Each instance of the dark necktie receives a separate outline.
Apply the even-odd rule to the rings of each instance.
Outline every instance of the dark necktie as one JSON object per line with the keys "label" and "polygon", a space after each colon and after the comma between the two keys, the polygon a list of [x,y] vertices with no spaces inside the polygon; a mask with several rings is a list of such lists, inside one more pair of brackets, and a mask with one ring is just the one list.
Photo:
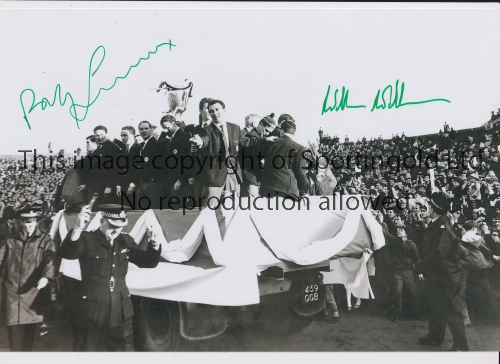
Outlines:
{"label": "dark necktie", "polygon": [[143,150],[144,152],[145,142],[141,142],[140,146],[141,145],[140,155],[142,156]]}

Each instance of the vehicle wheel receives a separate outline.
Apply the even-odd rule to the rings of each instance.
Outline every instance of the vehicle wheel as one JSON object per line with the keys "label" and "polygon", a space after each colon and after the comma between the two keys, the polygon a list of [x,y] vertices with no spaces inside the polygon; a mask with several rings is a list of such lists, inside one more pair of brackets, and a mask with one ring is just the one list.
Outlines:
{"label": "vehicle wheel", "polygon": [[261,303],[258,311],[256,314],[256,325],[259,330],[281,334],[295,334],[303,330],[309,326],[314,319],[311,317],[303,317],[296,314],[292,308],[292,303],[293,295],[288,292],[284,294],[275,294],[261,297]]}
{"label": "vehicle wheel", "polygon": [[180,316],[178,302],[167,301],[140,297],[136,297],[134,304],[137,308],[134,318],[134,323],[136,334],[135,338],[137,350],[146,351],[176,351],[178,347],[180,338]]}

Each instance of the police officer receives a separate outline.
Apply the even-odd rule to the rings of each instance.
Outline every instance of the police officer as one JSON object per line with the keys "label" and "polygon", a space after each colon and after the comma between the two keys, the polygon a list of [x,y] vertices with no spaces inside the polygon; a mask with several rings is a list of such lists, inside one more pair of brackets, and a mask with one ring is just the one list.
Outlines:
{"label": "police officer", "polygon": [[469,351],[464,324],[461,312],[465,307],[465,284],[466,274],[460,260],[460,254],[459,241],[446,214],[448,207],[447,199],[441,192],[434,192],[431,196],[430,203],[422,208],[422,214],[430,217],[431,221],[423,233],[423,258],[413,265],[416,272],[423,275],[427,282],[430,315],[429,320],[429,331],[427,335],[418,339],[421,345],[440,346],[444,341],[447,324],[454,340],[452,351]]}
{"label": "police officer", "polygon": [[75,227],[69,231],[58,252],[63,259],[79,259],[82,279],[74,295],[74,351],[100,351],[103,344],[108,351],[133,351],[132,321],[133,309],[128,289],[125,280],[129,261],[141,268],[153,268],[157,266],[161,251],[156,242],[156,234],[152,232],[151,226],[147,228],[147,235],[149,242],[146,250],[141,250],[130,236],[121,232],[123,228],[128,223],[127,216],[120,205],[100,205],[99,209],[102,215],[100,228],[92,232],[82,231],[86,224],[90,219],[90,206],[84,206],[79,214]]}

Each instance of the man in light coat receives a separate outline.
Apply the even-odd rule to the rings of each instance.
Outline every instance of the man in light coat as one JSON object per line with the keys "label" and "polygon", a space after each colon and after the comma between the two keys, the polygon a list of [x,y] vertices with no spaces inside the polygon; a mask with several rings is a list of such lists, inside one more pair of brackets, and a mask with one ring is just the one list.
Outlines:
{"label": "man in light coat", "polygon": [[0,249],[0,270],[3,276],[2,291],[2,300],[0,316],[0,324],[6,324],[11,351],[31,351],[35,336],[36,324],[43,321],[43,316],[33,310],[32,305],[40,290],[46,286],[55,273],[54,261],[55,253],[55,246],[49,235],[40,231],[37,226],[37,218],[41,213],[41,209],[36,206],[27,205],[18,211],[20,222],[20,229],[8,236],[5,243]]}

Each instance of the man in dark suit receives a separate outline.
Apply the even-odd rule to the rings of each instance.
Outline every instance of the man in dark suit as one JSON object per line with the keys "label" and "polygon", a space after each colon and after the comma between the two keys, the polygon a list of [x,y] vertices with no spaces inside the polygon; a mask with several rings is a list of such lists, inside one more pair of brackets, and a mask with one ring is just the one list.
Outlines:
{"label": "man in dark suit", "polygon": [[[98,157],[93,159],[97,164],[97,168],[87,169],[82,172],[86,175],[85,180],[90,182],[91,191],[88,191],[90,196],[96,191],[99,195],[97,203],[110,202],[117,202],[117,200],[115,192],[120,183],[120,178],[117,172],[116,165],[116,160],[121,153],[121,149],[107,138],[107,128],[101,125],[94,128],[94,135],[97,143],[97,147],[89,157]],[[94,161],[91,166],[94,167]]]}
{"label": "man in dark suit", "polygon": [[139,147],[138,146],[138,142],[137,144],[134,137],[135,135],[135,128],[131,126],[126,126],[122,128],[120,135],[124,148],[123,146],[123,151],[128,155],[130,154],[130,150],[135,146]]}
{"label": "man in dark suit", "polygon": [[[99,195],[98,203],[105,202],[116,201],[113,197],[113,193],[118,185],[118,179],[119,181],[117,170],[115,167],[116,160],[121,153],[121,149],[114,143],[108,139],[108,130],[105,126],[99,125],[94,128],[94,136],[96,137],[97,145],[97,149],[93,151],[93,155],[98,155],[101,161],[101,166],[95,172],[96,183],[98,187],[97,192]],[[107,168],[107,161],[111,161],[113,168]]]}
{"label": "man in dark suit", "polygon": [[302,196],[307,195],[309,190],[309,182],[306,175],[307,167],[307,161],[302,155],[307,149],[293,140],[296,129],[295,123],[288,121],[284,121],[281,128],[284,134],[272,143],[265,143],[262,147],[262,152],[265,161],[262,176],[260,194],[264,197],[276,197],[274,196],[288,197],[297,200]]}
{"label": "man in dark suit", "polygon": [[[131,164],[133,156],[140,154],[140,145],[135,140],[135,135],[136,129],[132,126],[126,126],[122,128],[120,135],[122,142],[124,146],[121,155],[122,155],[128,158],[127,164],[128,170],[124,169],[118,172],[120,179],[119,186],[117,186],[117,194],[121,199],[121,192],[127,193],[127,189],[131,182],[131,177],[133,174],[131,168]],[[122,166],[124,162],[120,161],[120,163]],[[129,195],[129,199],[133,198]]]}
{"label": "man in dark suit", "polygon": [[423,254],[422,259],[413,265],[414,270],[418,273],[423,275],[426,280],[430,314],[429,321],[429,333],[424,337],[418,338],[421,345],[439,346],[444,342],[447,324],[454,340],[452,351],[469,351],[463,318],[461,312],[465,307],[465,286],[466,274],[459,256],[460,249],[459,240],[455,234],[446,213],[448,208],[446,198],[442,193],[433,192],[429,205],[422,207],[422,212],[432,219],[424,231],[422,248]]}
{"label": "man in dark suit", "polygon": [[[162,156],[165,161],[164,167],[166,168],[166,171],[161,173],[166,182],[167,194],[168,198],[176,196],[182,204],[183,197],[192,196],[192,186],[189,185],[189,179],[193,174],[193,168],[187,168],[190,164],[190,161],[183,162],[183,158],[190,158],[190,150],[191,144],[189,140],[190,138],[189,134],[185,133],[180,127],[181,122],[176,121],[174,117],[168,115],[161,118],[161,126],[167,131],[170,141],[164,143],[160,141],[158,151]],[[183,163],[187,167],[183,170]],[[165,204],[162,204],[162,208],[165,208]],[[193,202],[189,201],[190,205]]]}
{"label": "man in dark suit", "polygon": [[202,204],[210,203],[210,207],[217,206],[222,193],[225,189],[227,195],[234,192],[239,195],[239,185],[242,180],[241,168],[238,162],[238,152],[240,147],[258,146],[264,142],[266,138],[259,138],[242,136],[239,125],[226,122],[225,117],[225,106],[223,102],[219,100],[211,100],[208,104],[208,108],[213,122],[205,128],[200,135],[190,139],[202,150],[198,154],[207,162],[202,171],[202,178],[203,188],[202,197],[206,197]]}
{"label": "man in dark suit", "polygon": [[163,167],[159,161],[161,156],[158,152],[157,148],[159,143],[152,135],[153,132],[151,124],[147,121],[141,121],[138,127],[140,135],[143,140],[135,155],[130,155],[132,163],[131,178],[131,182],[127,190],[127,195],[132,197],[135,190],[136,196],[136,202],[145,197],[140,207],[141,209],[154,208],[158,209],[160,206],[160,199],[163,195],[165,191],[164,183],[161,182],[160,173]]}
{"label": "man in dark suit", "polygon": [[[76,192],[78,193],[82,192],[84,196],[85,203],[88,203],[92,197],[92,194],[98,189],[95,185],[94,173],[94,169],[98,169],[98,162],[97,158],[92,158],[94,152],[98,147],[95,135],[91,135],[86,138],[86,145],[87,155],[78,159],[74,166],[74,169],[77,170],[81,184],[77,188]],[[61,183],[64,185],[68,177],[66,175],[65,180]]]}
{"label": "man in dark suit", "polygon": [[129,261],[141,268],[153,268],[157,266],[162,248],[157,248],[156,235],[149,226],[146,233],[149,241],[146,251],[142,250],[128,234],[121,234],[122,229],[128,222],[126,215],[119,205],[101,205],[99,208],[102,213],[101,224],[100,228],[92,232],[82,231],[90,219],[90,211],[89,206],[84,206],[79,214],[75,227],[69,231],[58,252],[59,256],[66,259],[79,259],[82,280],[73,295],[74,335],[73,351],[100,351],[102,345],[109,351],[133,351],[132,319],[133,313],[132,303],[125,279],[127,274]]}
{"label": "man in dark suit", "polygon": [[[239,155],[239,160],[241,164],[243,180],[241,186],[241,196],[246,197],[257,198],[259,195],[259,190],[261,174],[263,166],[262,167],[261,160],[263,159],[263,155],[259,148],[251,147],[246,148],[241,148]],[[267,116],[262,118],[256,127],[249,132],[245,134],[248,137],[260,138],[265,137],[271,133],[276,126],[274,119]]]}
{"label": "man in dark suit", "polygon": [[166,126],[165,123],[166,121],[175,122],[176,120],[174,116],[170,115],[164,115],[160,121],[160,124],[163,130],[160,135],[158,139],[159,142],[163,142],[164,144],[168,143],[171,139],[171,135],[169,135],[169,130]]}

